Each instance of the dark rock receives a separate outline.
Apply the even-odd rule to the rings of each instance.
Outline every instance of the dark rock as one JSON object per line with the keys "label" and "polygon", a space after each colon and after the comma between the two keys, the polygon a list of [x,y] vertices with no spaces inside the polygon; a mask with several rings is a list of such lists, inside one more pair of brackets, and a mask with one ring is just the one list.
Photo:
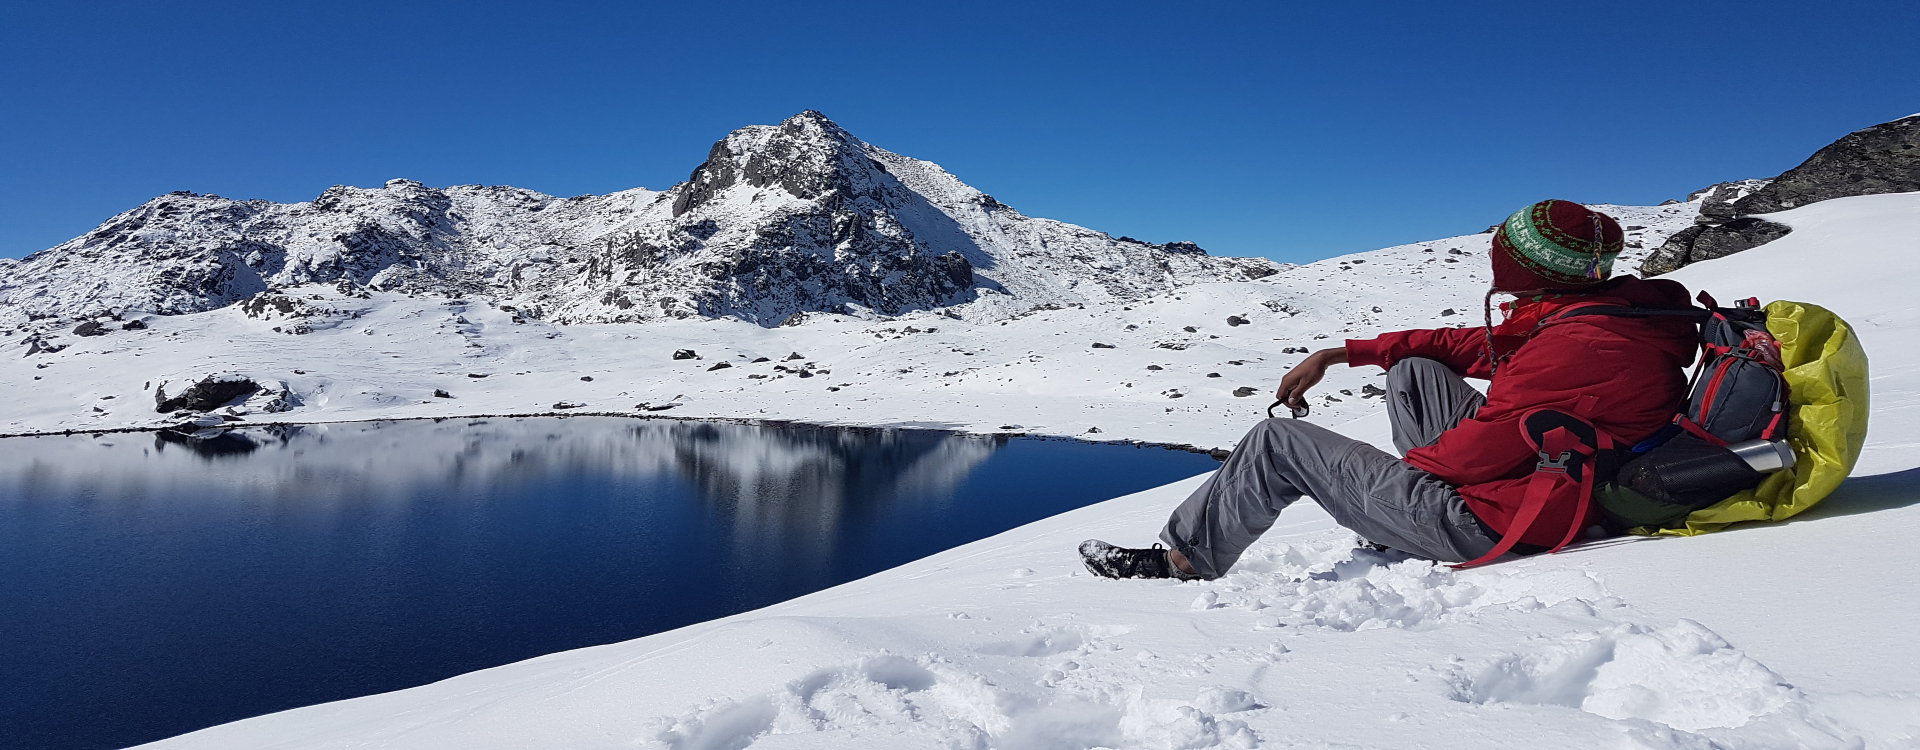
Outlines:
{"label": "dark rock", "polygon": [[1804,162],[1731,204],[1732,216],[1740,216],[1776,212],[1834,198],[1864,195],[1920,191],[1920,115],[1880,124],[1854,132],[1819,150]]}
{"label": "dark rock", "polygon": [[591,376],[581,376],[580,380],[584,382],[590,382],[595,379]]}
{"label": "dark rock", "polygon": [[1220,373],[1214,372],[1212,373],[1208,373],[1205,377],[1212,378],[1217,378],[1222,377]]}
{"label": "dark rock", "polygon": [[1251,387],[1240,387],[1233,390],[1233,395],[1237,397],[1246,397],[1254,395],[1259,391],[1255,388]]}
{"label": "dark rock", "polygon": [[1237,326],[1249,324],[1250,321],[1238,315],[1232,315],[1227,318],[1226,321],[1229,326]]}
{"label": "dark rock", "polygon": [[1231,450],[1216,448],[1206,452],[1209,456],[1218,461],[1224,462],[1231,456]]}
{"label": "dark rock", "polygon": [[551,408],[557,410],[563,410],[583,407],[585,405],[566,401],[560,401],[553,404]]}
{"label": "dark rock", "polygon": [[[488,377],[489,374],[472,373],[468,373],[467,377],[475,379],[480,379]],[[300,371],[296,371],[297,374]]]}
{"label": "dark rock", "polygon": [[1186,326],[1182,329],[1186,332],[1191,333],[1197,333],[1197,328],[1193,326]]}
{"label": "dark rock", "polygon": [[714,371],[731,368],[733,365],[727,362],[719,362],[707,369],[709,372]]}
{"label": "dark rock", "polygon": [[1642,263],[1641,274],[1650,276],[1675,270],[1694,262],[1731,255],[1778,239],[1791,231],[1786,226],[1750,217],[1756,214],[1772,213],[1840,197],[1920,191],[1920,117],[1909,117],[1856,131],[1817,151],[1803,163],[1768,181],[1752,180],[1719,184],[1693,194],[1690,199],[1703,198],[1699,226],[1690,227],[1672,236]]}
{"label": "dark rock", "polygon": [[1387,393],[1385,390],[1377,386],[1370,384],[1363,384],[1359,392],[1363,398],[1383,396]]}
{"label": "dark rock", "polygon": [[812,372],[804,370],[802,370],[797,373],[797,377],[804,378],[810,378],[814,376]]}
{"label": "dark rock", "polygon": [[138,319],[134,319],[125,322],[122,326],[122,330],[140,330],[147,329],[148,325],[143,321]]}
{"label": "dark rock", "polygon": [[242,397],[252,395],[260,388],[253,380],[237,375],[214,375],[205,378],[173,397],[167,397],[162,386],[155,389],[156,412],[167,413],[181,410],[196,411],[210,411]]}
{"label": "dark rock", "polygon": [[678,349],[671,356],[673,360],[678,360],[697,359],[698,355],[694,350],[688,349]]}
{"label": "dark rock", "polygon": [[1458,314],[1457,311],[1451,308],[1441,310],[1440,316],[1444,317]]}
{"label": "dark rock", "polygon": [[696,168],[691,174],[688,182],[679,190],[673,206],[673,215],[678,217],[706,203],[735,183],[739,175],[735,165],[735,155],[730,149],[725,138],[713,144],[708,159]]}
{"label": "dark rock", "polygon": [[88,320],[81,323],[72,330],[72,334],[80,336],[87,337],[107,335],[108,331],[100,322],[93,320]]}
{"label": "dark rock", "polygon": [[1165,369],[1161,366],[1151,364],[1145,367],[1148,370],[1157,371]]}
{"label": "dark rock", "polygon": [[1665,244],[1645,259],[1640,266],[1641,276],[1653,276],[1673,271],[1695,262],[1727,256],[1765,244],[1791,232],[1790,227],[1756,218],[1747,217],[1732,220],[1723,224],[1697,225],[1685,228],[1669,237]]}
{"label": "dark rock", "polygon": [[452,398],[451,394],[442,389],[435,389],[433,396],[437,398]]}
{"label": "dark rock", "polygon": [[1737,216],[1732,204],[1766,185],[1769,180],[1761,179],[1749,179],[1717,183],[1689,194],[1687,198],[1687,202],[1700,201],[1700,216],[1695,220],[1700,222],[1723,221]]}
{"label": "dark rock", "polygon": [[785,358],[785,361],[804,360],[805,356],[797,352],[792,352],[789,356]]}
{"label": "dark rock", "polygon": [[768,362],[771,360],[766,357],[759,357],[754,359],[749,363],[761,363]]}

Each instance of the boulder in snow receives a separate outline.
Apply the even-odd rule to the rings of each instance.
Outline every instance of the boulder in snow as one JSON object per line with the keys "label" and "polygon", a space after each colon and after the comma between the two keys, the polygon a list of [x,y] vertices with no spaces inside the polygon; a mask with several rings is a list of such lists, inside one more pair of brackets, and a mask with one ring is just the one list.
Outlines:
{"label": "boulder in snow", "polygon": [[181,410],[198,411],[209,411],[224,405],[238,398],[251,395],[260,389],[252,379],[236,374],[217,374],[206,377],[173,397],[166,396],[163,384],[155,389],[156,412],[167,413]]}

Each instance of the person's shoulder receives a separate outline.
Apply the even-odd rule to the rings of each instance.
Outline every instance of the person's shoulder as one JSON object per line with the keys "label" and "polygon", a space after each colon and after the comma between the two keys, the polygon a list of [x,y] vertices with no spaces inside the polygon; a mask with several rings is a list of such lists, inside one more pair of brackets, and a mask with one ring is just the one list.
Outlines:
{"label": "person's shoulder", "polygon": [[1609,280],[1604,289],[1599,291],[1600,295],[1615,297],[1632,306],[1660,308],[1685,308],[1691,306],[1691,295],[1685,285],[1670,279],[1644,279],[1631,275],[1622,275]]}

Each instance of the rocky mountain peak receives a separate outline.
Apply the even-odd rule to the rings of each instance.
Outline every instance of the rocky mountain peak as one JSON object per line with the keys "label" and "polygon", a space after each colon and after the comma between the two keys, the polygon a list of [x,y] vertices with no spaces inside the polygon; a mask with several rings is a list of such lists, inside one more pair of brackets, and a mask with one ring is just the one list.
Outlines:
{"label": "rocky mountain peak", "polygon": [[887,170],[866,153],[867,145],[816,110],[807,110],[773,126],[753,126],[737,130],[714,144],[705,162],[695,169],[674,201],[674,216],[679,217],[712,201],[717,195],[738,183],[757,188],[778,187],[796,199],[811,200],[834,192],[850,198],[870,172]]}

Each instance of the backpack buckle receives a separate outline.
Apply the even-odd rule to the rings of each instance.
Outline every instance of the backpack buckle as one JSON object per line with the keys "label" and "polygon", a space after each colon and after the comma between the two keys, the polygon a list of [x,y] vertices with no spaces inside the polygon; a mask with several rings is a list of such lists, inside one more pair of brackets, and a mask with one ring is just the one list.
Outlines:
{"label": "backpack buckle", "polygon": [[1574,455],[1572,451],[1561,452],[1557,459],[1551,457],[1549,453],[1543,450],[1538,453],[1540,460],[1536,466],[1536,471],[1565,474],[1569,473],[1569,465]]}

